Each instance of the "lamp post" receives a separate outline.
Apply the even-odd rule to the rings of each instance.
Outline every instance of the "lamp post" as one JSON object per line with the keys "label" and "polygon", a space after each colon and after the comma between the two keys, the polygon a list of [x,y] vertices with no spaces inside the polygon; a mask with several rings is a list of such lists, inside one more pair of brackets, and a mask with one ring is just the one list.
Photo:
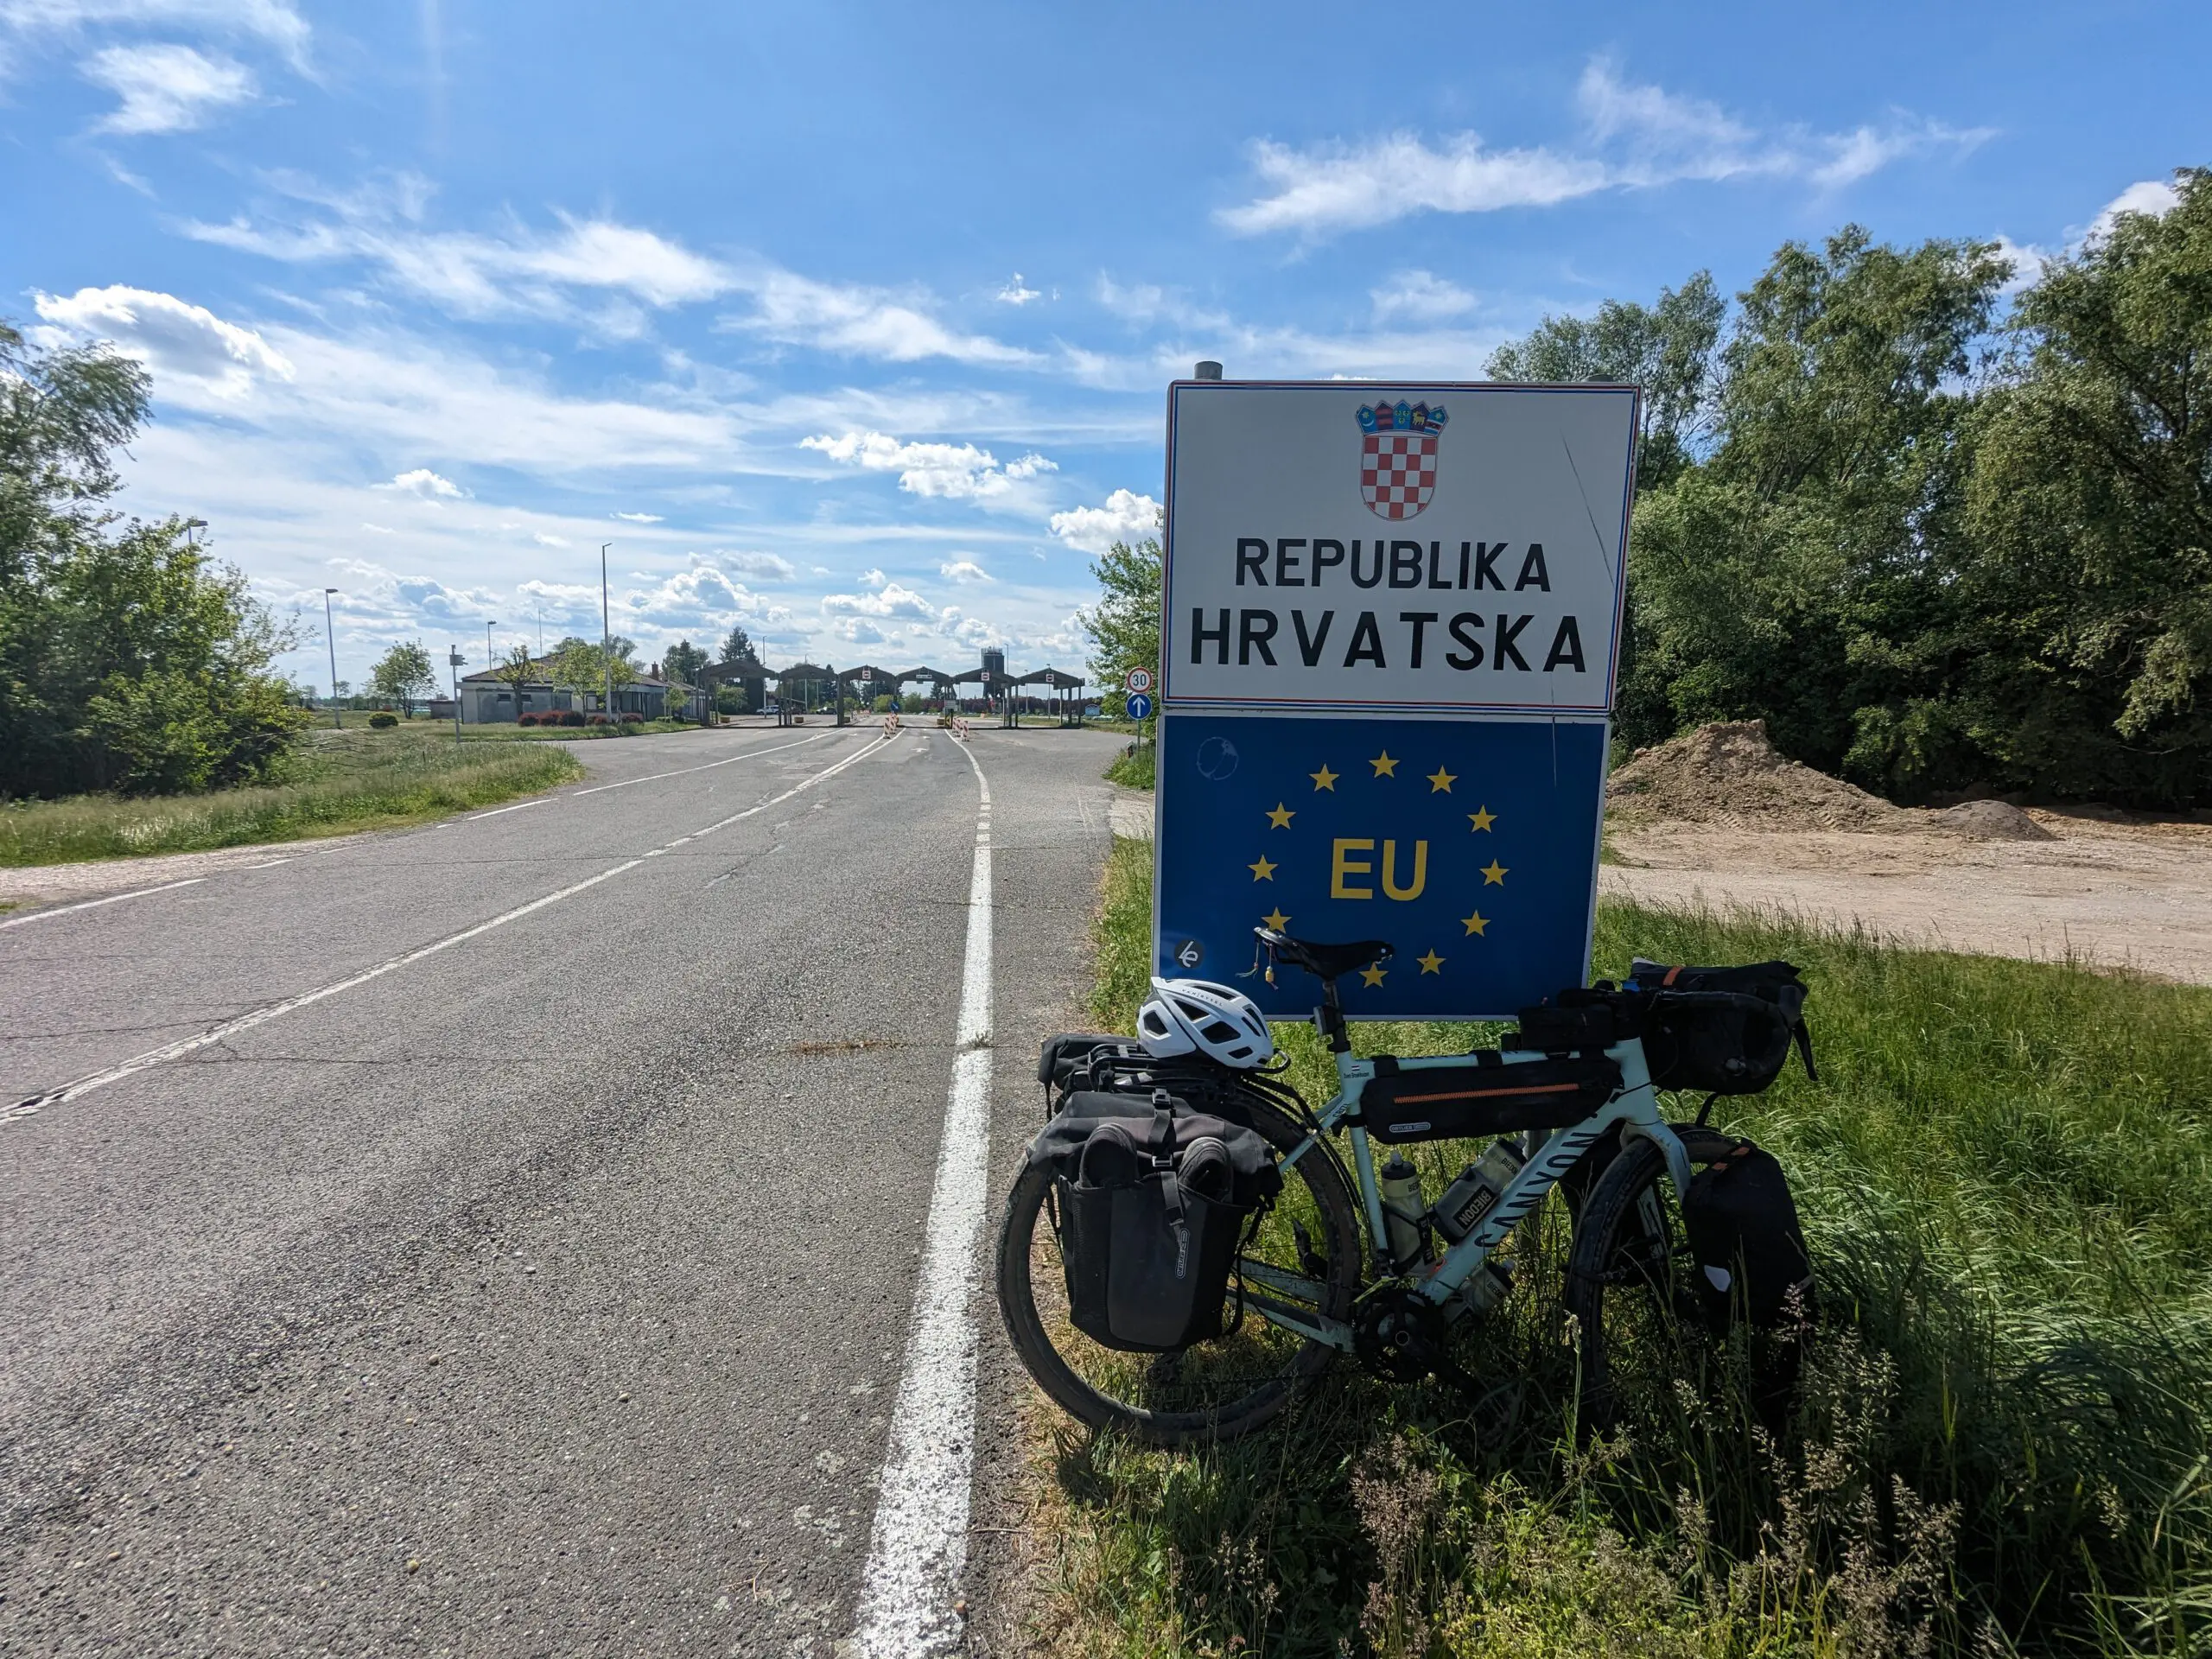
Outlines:
{"label": "lamp post", "polygon": [[458,696],[458,669],[465,660],[456,646],[449,646],[448,660],[453,691],[454,714],[456,743],[462,741],[461,706]]}
{"label": "lamp post", "polygon": [[[486,624],[486,673],[496,672],[497,662],[494,653],[493,632],[496,622],[488,619]],[[519,712],[520,687],[517,686],[516,691],[518,715]]]}
{"label": "lamp post", "polygon": [[603,707],[611,722],[614,715],[612,704],[613,681],[612,673],[611,632],[607,563],[610,543],[602,543],[602,641],[603,665],[606,676]]}
{"label": "lamp post", "polygon": [[328,649],[331,677],[331,690],[334,728],[342,727],[342,721],[339,713],[334,650],[334,631],[332,617],[331,597],[338,589],[327,586],[324,591],[326,601],[326,639]]}

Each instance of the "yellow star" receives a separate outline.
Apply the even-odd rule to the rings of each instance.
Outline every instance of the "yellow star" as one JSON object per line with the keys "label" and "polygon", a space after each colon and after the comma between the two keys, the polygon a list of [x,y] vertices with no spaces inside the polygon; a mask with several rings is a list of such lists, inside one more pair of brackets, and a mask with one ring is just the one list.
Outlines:
{"label": "yellow star", "polygon": [[1274,828],[1287,828],[1295,814],[1279,802],[1277,807],[1267,814]]}
{"label": "yellow star", "polygon": [[1501,867],[1494,858],[1491,863],[1481,870],[1486,883],[1503,886],[1504,875],[1508,873],[1506,868]]}
{"label": "yellow star", "polygon": [[1255,881],[1270,880],[1278,866],[1266,859],[1264,854],[1259,860],[1247,867],[1252,870]]}
{"label": "yellow star", "polygon": [[1370,764],[1374,769],[1374,776],[1378,777],[1387,776],[1395,777],[1395,769],[1399,761],[1389,755],[1386,749],[1377,757],[1370,760]]}
{"label": "yellow star", "polygon": [[1269,928],[1281,932],[1286,929],[1291,918],[1280,912],[1279,906],[1276,909],[1262,918],[1262,922]]}
{"label": "yellow star", "polygon": [[1332,791],[1334,784],[1338,775],[1332,772],[1325,763],[1321,769],[1316,772],[1308,775],[1313,779],[1316,791],[1326,790]]}
{"label": "yellow star", "polygon": [[1371,988],[1380,988],[1388,971],[1376,964],[1370,964],[1360,970],[1360,976],[1366,985]]}
{"label": "yellow star", "polygon": [[1485,934],[1489,920],[1476,912],[1462,920],[1468,936],[1472,936]]}
{"label": "yellow star", "polygon": [[1491,814],[1484,804],[1476,813],[1469,815],[1473,832],[1487,831],[1491,830],[1495,819],[1495,815]]}
{"label": "yellow star", "polygon": [[1440,766],[1438,772],[1428,775],[1427,779],[1432,785],[1432,792],[1450,792],[1451,785],[1455,780],[1455,776]]}
{"label": "yellow star", "polygon": [[1432,947],[1428,952],[1417,959],[1424,974],[1439,974],[1444,959],[1436,954]]}

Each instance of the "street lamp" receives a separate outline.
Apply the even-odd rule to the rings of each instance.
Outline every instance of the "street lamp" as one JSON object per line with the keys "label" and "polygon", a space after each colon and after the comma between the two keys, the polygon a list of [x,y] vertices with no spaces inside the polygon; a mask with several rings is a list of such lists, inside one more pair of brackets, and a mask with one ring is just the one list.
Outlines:
{"label": "street lamp", "polygon": [[611,546],[611,543],[602,544],[602,589],[603,665],[606,676],[603,707],[612,721],[614,713],[612,703],[613,681],[607,575],[607,553]]}
{"label": "street lamp", "polygon": [[338,707],[337,685],[334,651],[334,633],[331,607],[331,597],[338,589],[327,586],[324,591],[326,601],[326,639],[329,652],[334,728],[343,727]]}

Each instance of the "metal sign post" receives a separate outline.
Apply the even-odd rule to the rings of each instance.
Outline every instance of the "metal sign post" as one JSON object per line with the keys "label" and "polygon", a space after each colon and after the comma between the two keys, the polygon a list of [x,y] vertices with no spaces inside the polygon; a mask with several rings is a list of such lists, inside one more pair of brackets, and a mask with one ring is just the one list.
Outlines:
{"label": "metal sign post", "polygon": [[1294,1016],[1310,1008],[1315,988],[1300,975],[1249,978],[1255,924],[1325,942],[1388,939],[1397,954],[1341,986],[1351,1018],[1502,1018],[1586,977],[1639,397],[1635,388],[1199,381],[1170,388],[1154,943],[1158,969],[1236,982],[1269,1014]]}

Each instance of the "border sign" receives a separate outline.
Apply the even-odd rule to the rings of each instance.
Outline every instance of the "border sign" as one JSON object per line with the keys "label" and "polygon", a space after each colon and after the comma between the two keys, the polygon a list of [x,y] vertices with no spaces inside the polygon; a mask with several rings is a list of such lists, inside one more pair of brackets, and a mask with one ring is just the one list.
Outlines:
{"label": "border sign", "polygon": [[1155,971],[1235,983],[1272,1016],[1306,1013],[1316,992],[1304,974],[1257,975],[1252,928],[1261,923],[1325,942],[1387,939],[1395,957],[1339,983],[1349,1017],[1497,1019],[1587,979],[1603,791],[1617,672],[1639,395],[1635,387],[1200,381],[1170,387],[1154,922]]}
{"label": "border sign", "polygon": [[1160,690],[1170,710],[1197,706],[1393,711],[1610,712],[1615,678],[1639,393],[1632,387],[1418,384],[1181,382],[1170,388]]}

